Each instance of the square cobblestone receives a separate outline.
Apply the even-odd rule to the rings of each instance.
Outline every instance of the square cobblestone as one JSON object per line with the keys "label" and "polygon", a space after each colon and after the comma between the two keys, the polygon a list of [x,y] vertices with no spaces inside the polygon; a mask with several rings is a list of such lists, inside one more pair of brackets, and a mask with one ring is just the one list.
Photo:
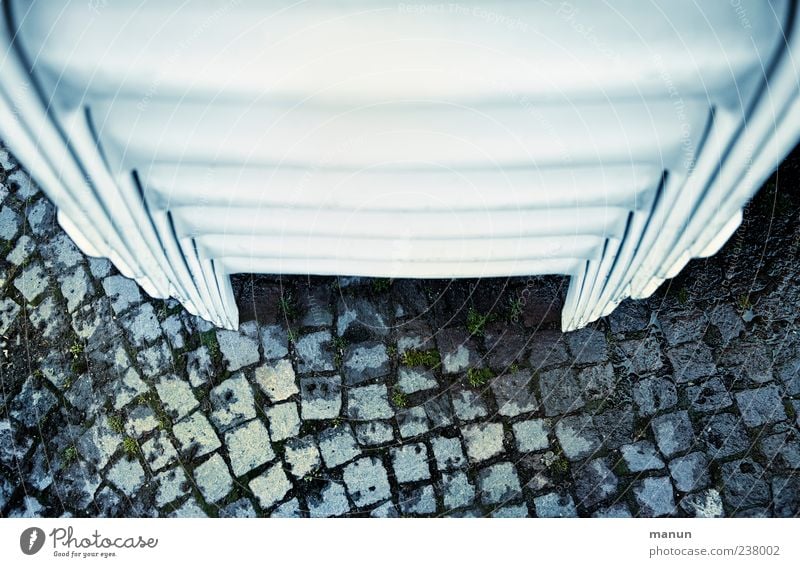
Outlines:
{"label": "square cobblestone", "polygon": [[461,430],[465,444],[468,457],[473,462],[480,462],[500,454],[504,451],[503,443],[504,435],[502,423],[482,423],[479,424],[463,426]]}
{"label": "square cobblestone", "polygon": [[317,518],[344,516],[350,511],[350,506],[347,499],[344,486],[337,482],[328,482],[325,486],[318,491],[307,496],[307,501],[310,517]]}
{"label": "square cobblestone", "polygon": [[700,436],[705,443],[707,453],[711,459],[721,459],[748,451],[750,447],[750,442],[740,416],[728,413],[722,413],[711,416],[705,423]]}
{"label": "square cobblestone", "polygon": [[141,488],[145,480],[145,473],[138,460],[130,460],[123,458],[110,467],[106,475],[106,479],[122,491],[126,496],[131,497]]}
{"label": "square cobblestone", "polygon": [[797,518],[800,514],[800,481],[797,476],[780,476],[772,479],[772,488],[774,511],[776,517],[789,518]]}
{"label": "square cobblestone", "polygon": [[293,402],[286,402],[267,408],[265,411],[269,424],[271,439],[277,442],[299,435],[301,424],[297,409],[297,405]]}
{"label": "square cobblestone", "polygon": [[[349,341],[362,340],[368,336],[385,337],[389,333],[391,326],[390,318],[387,312],[389,305],[383,301],[374,302],[362,297],[340,297],[337,306],[337,334]],[[340,285],[342,280],[340,277]]]}
{"label": "square cobblestone", "polygon": [[271,360],[280,359],[288,355],[288,331],[283,325],[269,325],[261,328],[261,342],[263,355],[266,360]]}
{"label": "square cobblestone", "polygon": [[774,363],[771,355],[767,353],[765,345],[761,343],[755,343],[748,341],[734,341],[719,357],[718,364],[739,378],[741,382],[757,385],[772,381]]}
{"label": "square cobblestone", "polygon": [[454,374],[466,372],[468,368],[476,367],[480,360],[475,342],[466,330],[455,328],[447,328],[438,330],[436,336],[436,340],[439,352],[441,356],[441,369],[444,374]]}
{"label": "square cobblestone", "polygon": [[706,315],[700,311],[694,311],[692,312],[679,312],[671,314],[663,318],[659,317],[664,335],[667,342],[672,346],[688,342],[696,344],[702,339],[707,330],[709,325],[709,321]]}
{"label": "square cobblestone", "polygon": [[319,434],[318,439],[318,443],[322,458],[325,464],[328,468],[332,468],[348,462],[360,454],[360,450],[352,433],[349,425],[340,426],[328,429]]}
{"label": "square cobblestone", "polygon": [[691,405],[692,409],[701,412],[717,412],[732,405],[732,399],[721,380],[715,377],[706,381],[701,384],[687,388],[687,396]]}
{"label": "square cobblestone", "polygon": [[165,341],[162,340],[147,348],[138,351],[136,357],[140,368],[144,376],[152,378],[166,373],[175,371],[175,367],[171,352],[168,347]]}
{"label": "square cobblestone", "polygon": [[125,330],[129,340],[134,347],[140,348],[149,344],[162,337],[162,331],[157,317],[155,311],[150,303],[142,303],[120,318],[120,323]]}
{"label": "square cobblestone", "polygon": [[715,366],[710,348],[701,342],[696,342],[683,345],[672,349],[667,352],[668,357],[673,367],[673,376],[676,383],[683,383],[693,381],[703,377],[711,376],[717,371]]}
{"label": "square cobblestone", "polygon": [[626,466],[630,472],[635,473],[651,470],[658,470],[664,468],[665,464],[650,441],[640,441],[632,444],[621,446],[620,451]]}
{"label": "square cobblestone", "polygon": [[663,363],[661,357],[660,346],[654,335],[648,335],[644,340],[634,340],[621,342],[620,347],[629,362],[631,371],[640,376],[654,373],[663,368]]}
{"label": "square cobblestone", "polygon": [[255,419],[225,433],[225,443],[234,475],[238,477],[263,464],[272,460],[275,456],[266,427],[259,420]]}
{"label": "square cobblestone", "polygon": [[442,437],[433,437],[430,441],[436,463],[438,470],[443,471],[451,470],[460,468],[466,465],[467,461],[464,455],[461,440],[457,437],[452,438]]}
{"label": "square cobblestone", "polygon": [[405,487],[400,489],[398,498],[400,509],[404,515],[411,516],[418,516],[432,514],[436,512],[436,502],[434,490],[431,484],[414,488]]}
{"label": "square cobblestone", "polygon": [[300,324],[305,327],[312,327],[329,326],[333,324],[333,315],[330,303],[330,289],[325,286],[305,285],[301,287],[298,299],[298,306],[301,314],[300,319]]}
{"label": "square cobblestone", "polygon": [[605,362],[608,358],[608,354],[606,338],[601,331],[589,328],[585,328],[568,334],[567,337],[570,349],[574,357],[574,364],[585,364]]}
{"label": "square cobblestone", "polygon": [[270,518],[299,518],[303,517],[299,502],[296,497],[276,507],[270,515]]}
{"label": "square cobblestone", "polygon": [[184,495],[190,493],[190,486],[185,474],[183,468],[179,466],[165,471],[161,473],[154,478],[155,483],[158,487],[155,498],[157,506],[164,506],[169,503],[174,501]]}
{"label": "square cobblestone", "polygon": [[709,489],[685,496],[680,502],[680,506],[689,517],[708,518],[713,518],[724,517],[724,509],[722,500],[718,491],[714,489]]}
{"label": "square cobblestone", "polygon": [[255,369],[255,381],[273,403],[285,400],[291,396],[298,393],[299,390],[295,382],[295,373],[291,363],[288,359],[283,359],[271,363],[267,363]]}
{"label": "square cobblestone", "polygon": [[512,365],[521,363],[526,359],[527,351],[527,336],[519,332],[514,328],[509,328],[506,323],[497,322],[489,325],[484,340],[489,367],[500,373],[507,372]]}
{"label": "square cobblestone", "polygon": [[737,392],[736,397],[737,405],[741,413],[743,419],[746,426],[751,427],[757,427],[765,424],[788,419],[777,387],[772,385],[761,388]]}
{"label": "square cobblestone", "polygon": [[675,487],[682,492],[692,492],[708,486],[710,479],[708,465],[708,460],[704,454],[699,452],[694,452],[683,457],[679,457],[673,460],[669,464],[670,473],[675,483]]}
{"label": "square cobblestone", "polygon": [[575,479],[575,491],[580,504],[586,507],[593,507],[603,501],[608,499],[617,494],[619,483],[617,476],[612,471],[607,460],[602,458],[598,458],[590,461],[575,469],[574,473]]}
{"label": "square cobblestone", "polygon": [[159,427],[159,422],[153,410],[147,406],[136,406],[128,412],[127,418],[124,425],[125,432],[130,436],[134,438],[138,438],[154,430]]}
{"label": "square cobblestone", "polygon": [[193,455],[197,457],[207,454],[219,448],[221,443],[216,433],[209,422],[203,414],[198,411],[173,426],[173,432],[181,446],[181,451],[183,455]]}
{"label": "square cobblestone", "polygon": [[390,424],[383,421],[374,421],[372,422],[355,424],[354,427],[355,434],[359,444],[369,446],[380,445],[394,441],[394,433]]}
{"label": "square cobblestone", "polygon": [[333,339],[330,331],[320,331],[301,336],[295,345],[295,349],[298,359],[298,369],[301,374],[307,373],[331,371],[335,370],[334,359]]}
{"label": "square cobblestone", "polygon": [[356,385],[389,374],[390,368],[390,359],[385,345],[381,343],[371,342],[348,346],[344,355],[343,371],[346,385]]}
{"label": "square cobblestone", "polygon": [[252,503],[247,498],[241,498],[226,506],[222,507],[219,511],[219,518],[254,518],[258,516]]}
{"label": "square cobblestone", "polygon": [[601,508],[592,514],[592,518],[631,518],[632,515],[626,503],[617,503],[605,508]]}
{"label": "square cobblestone", "polygon": [[242,374],[236,374],[211,390],[209,396],[213,409],[211,417],[217,427],[223,430],[239,425],[256,417],[255,403],[252,390],[249,384]]}
{"label": "square cobblestone", "polygon": [[194,475],[197,486],[206,501],[211,503],[219,501],[229,493],[233,486],[233,483],[227,465],[219,454],[214,454],[211,458],[195,468]]}
{"label": "square cobblestone", "polygon": [[142,444],[141,448],[145,461],[149,466],[151,470],[156,471],[174,463],[178,458],[178,453],[171,441],[163,431],[158,431],[155,436]]}
{"label": "square cobblestone", "polygon": [[189,384],[185,380],[174,375],[167,375],[160,378],[155,385],[159,396],[170,418],[177,421],[183,418],[197,408],[199,403],[193,394]]}
{"label": "square cobblestone", "polygon": [[313,436],[309,435],[302,438],[296,439],[288,439],[284,447],[284,457],[289,469],[290,473],[297,478],[302,478],[310,474],[319,469],[321,463],[320,454]]}
{"label": "square cobblestone", "polygon": [[487,416],[488,412],[485,404],[479,395],[471,390],[465,389],[457,390],[452,393],[452,402],[455,414],[461,421],[470,421],[482,418]]}
{"label": "square cobblestone", "polygon": [[728,343],[739,336],[745,329],[741,316],[732,305],[720,303],[713,308],[709,315],[709,319],[712,324],[716,326],[720,333],[724,345]]}
{"label": "square cobblestone", "polygon": [[471,506],[475,499],[475,488],[469,480],[464,472],[444,473],[442,476],[442,483],[443,503],[446,512],[454,509]]}
{"label": "square cobblestone", "polygon": [[432,371],[423,368],[409,367],[401,366],[398,371],[398,375],[397,388],[402,392],[408,394],[431,389],[436,388],[438,384]]}
{"label": "square cobblestone", "polygon": [[525,453],[543,450],[549,447],[548,435],[551,429],[549,422],[543,419],[533,419],[531,420],[514,423],[512,427],[518,451]]}
{"label": "square cobblestone", "polygon": [[212,362],[210,354],[206,346],[202,346],[191,352],[187,353],[186,358],[186,368],[187,376],[192,387],[196,388],[205,384],[210,378],[213,372]]}
{"label": "square cobblestone", "polygon": [[111,301],[111,306],[116,314],[120,314],[124,312],[129,308],[140,303],[142,299],[139,287],[136,282],[120,275],[116,275],[105,278],[102,283],[104,289],[108,297]]}
{"label": "square cobblestone", "polygon": [[430,473],[428,463],[429,459],[427,449],[423,443],[417,443],[412,445],[405,445],[391,449],[390,454],[395,478],[398,483],[405,483],[428,479],[430,478]]}
{"label": "square cobblestone", "polygon": [[591,455],[601,447],[602,443],[601,439],[594,424],[589,416],[580,415],[578,416],[567,416],[558,421],[555,426],[555,434],[564,453],[569,460],[577,460],[585,458]]}
{"label": "square cobblestone", "polygon": [[365,507],[391,497],[391,492],[386,471],[382,463],[376,457],[365,457],[349,464],[343,468],[343,479],[352,500],[357,507]]}
{"label": "square cobblestone", "polygon": [[286,476],[280,463],[277,463],[249,482],[249,487],[258,500],[260,506],[265,509],[270,508],[283,499],[292,488],[291,484]]}
{"label": "square cobblestone", "polygon": [[646,517],[652,517],[669,516],[674,515],[676,508],[672,485],[668,477],[651,477],[634,482],[633,489],[634,496],[639,506],[641,516]]}
{"label": "square cobblestone", "polygon": [[181,518],[204,518],[208,517],[201,507],[193,499],[189,499],[178,508],[171,513],[168,517]]}
{"label": "square cobblestone", "polygon": [[348,404],[347,409],[348,415],[352,420],[367,421],[381,419],[387,419],[393,417],[394,413],[388,402],[388,392],[387,387],[383,384],[367,385],[348,389],[347,394]]}
{"label": "square cobblestone", "polygon": [[603,400],[612,395],[616,391],[617,382],[611,363],[606,363],[587,367],[578,371],[577,379],[583,393],[583,397],[585,401]]}
{"label": "square cobblestone", "polygon": [[342,401],[341,391],[342,385],[340,376],[330,377],[309,377],[300,379],[301,415],[303,420],[312,420],[333,419],[337,417],[341,411]]}
{"label": "square cobblestone", "polygon": [[674,384],[670,380],[663,378],[647,378],[641,380],[634,384],[633,389],[633,398],[638,410],[639,416],[650,416],[667,409],[674,407],[678,402],[677,392]]}
{"label": "square cobblestone", "polygon": [[417,406],[417,407],[401,410],[397,413],[397,421],[401,437],[406,439],[418,436],[428,432],[429,428],[427,415],[423,407]]}
{"label": "square cobblestone", "polygon": [[238,331],[220,330],[215,331],[220,351],[229,371],[234,372],[244,367],[257,363],[259,360],[259,350],[258,329],[255,321],[251,321],[241,324]]}
{"label": "square cobblestone", "polygon": [[557,416],[576,411],[585,405],[581,395],[581,389],[571,368],[558,368],[553,370],[543,371],[539,375],[540,390],[546,417]]}
{"label": "square cobblestone", "polygon": [[534,503],[537,516],[541,518],[552,518],[577,517],[577,510],[574,502],[572,498],[569,494],[561,494],[552,492],[535,498]]}
{"label": "square cobblestone", "polygon": [[534,379],[528,370],[514,373],[500,375],[491,382],[491,387],[497,403],[499,414],[508,417],[514,417],[524,413],[535,412],[538,408],[538,403],[534,390]]}
{"label": "square cobblestone", "polygon": [[478,474],[477,481],[481,502],[485,505],[503,504],[509,501],[517,499],[521,496],[521,489],[517,473],[513,465],[508,462],[502,462],[482,469]]}
{"label": "square cobblestone", "polygon": [[530,355],[528,360],[531,367],[535,370],[539,370],[551,366],[565,363],[571,361],[572,357],[567,353],[566,340],[562,334],[556,331],[542,330],[533,334],[529,339]]}
{"label": "square cobblestone", "polygon": [[767,458],[771,466],[774,464],[789,469],[800,469],[800,441],[796,430],[791,429],[763,438],[760,442],[761,453]]}
{"label": "square cobblestone", "polygon": [[764,477],[764,470],[762,466],[751,459],[741,459],[735,461],[724,463],[721,468],[724,488],[723,493],[723,498],[728,505],[738,510],[769,503],[770,499],[770,487]]}
{"label": "square cobblestone", "polygon": [[449,396],[445,393],[441,393],[432,396],[423,402],[423,406],[431,428],[433,429],[445,427],[448,427],[454,423],[454,413]]}
{"label": "square cobblestone", "polygon": [[651,426],[659,449],[666,457],[670,457],[675,454],[688,449],[695,444],[693,428],[686,411],[679,411],[674,413],[663,415],[656,418],[651,421]]}
{"label": "square cobblestone", "polygon": [[101,416],[93,425],[90,429],[79,438],[76,445],[78,450],[84,457],[98,469],[104,468],[119,445],[122,441],[122,436],[113,430],[109,424],[107,417]]}

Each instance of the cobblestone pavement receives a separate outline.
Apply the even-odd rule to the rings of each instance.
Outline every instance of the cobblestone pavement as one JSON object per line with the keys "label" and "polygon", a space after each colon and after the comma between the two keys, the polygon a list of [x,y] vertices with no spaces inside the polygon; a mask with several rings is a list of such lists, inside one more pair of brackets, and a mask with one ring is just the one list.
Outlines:
{"label": "cobblestone pavement", "polygon": [[151,300],[106,261],[84,257],[54,222],[54,209],[4,150],[0,150],[0,287],[1,382],[0,413],[0,515],[5,516],[645,516],[797,516],[800,510],[799,369],[798,306],[800,302],[797,158],[782,166],[779,192],[774,178],[747,211],[745,224],[717,258],[697,262],[647,301],[624,303],[615,313],[582,331],[564,335],[557,330],[564,279],[554,278],[440,282],[321,278],[239,277],[236,282],[243,321],[239,332],[221,331],[184,312],[175,301]]}

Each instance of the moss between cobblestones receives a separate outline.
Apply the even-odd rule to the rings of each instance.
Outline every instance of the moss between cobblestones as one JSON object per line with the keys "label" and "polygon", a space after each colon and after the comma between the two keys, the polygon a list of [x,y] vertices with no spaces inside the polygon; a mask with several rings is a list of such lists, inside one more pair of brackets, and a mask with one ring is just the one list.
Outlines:
{"label": "moss between cobblestones", "polygon": [[200,334],[200,344],[208,349],[208,351],[213,363],[219,363],[221,355],[219,344],[216,335],[216,331],[213,329]]}
{"label": "moss between cobblestones", "polygon": [[396,407],[402,409],[408,406],[408,400],[407,395],[399,390],[395,389],[392,394],[391,398],[392,402]]}
{"label": "moss between cobblestones", "polygon": [[569,461],[562,455],[558,455],[556,459],[548,466],[548,470],[557,484],[562,482],[568,479],[569,471]]}
{"label": "moss between cobblestones", "polygon": [[83,343],[76,339],[75,339],[68,350],[72,358],[71,367],[72,372],[76,375],[80,375],[87,371],[88,366],[84,356],[83,357],[85,348]]}
{"label": "moss between cobblestones", "polygon": [[67,467],[76,461],[77,461],[78,455],[77,449],[73,446],[69,446],[64,449],[61,456],[61,460],[64,467]]}
{"label": "moss between cobblestones", "polygon": [[162,301],[161,307],[158,310],[159,320],[162,321],[167,318],[173,315],[179,314],[183,312],[183,306],[179,303],[170,307],[168,306],[166,301]]}
{"label": "moss between cobblestones", "polygon": [[139,446],[137,441],[131,437],[127,436],[123,440],[122,445],[124,454],[130,459],[134,459],[139,451]]}
{"label": "moss between cobblestones", "polygon": [[287,320],[292,320],[296,318],[298,310],[294,296],[292,292],[287,290],[281,296],[278,300],[278,306],[279,310]]}
{"label": "moss between cobblestones", "polygon": [[385,293],[390,289],[392,284],[392,280],[388,278],[374,278],[372,281],[372,288],[375,293]]}
{"label": "moss between cobblestones", "polygon": [[753,305],[748,294],[740,294],[737,299],[737,305],[740,311],[744,312],[752,308]]}
{"label": "moss between cobblestones", "polygon": [[111,430],[117,433],[122,434],[124,431],[124,424],[122,418],[118,415],[110,415],[108,418],[108,424]]}
{"label": "moss between cobblestones", "polygon": [[408,349],[401,356],[401,363],[407,366],[419,366],[431,369],[437,367],[440,363],[440,353],[436,350],[426,350]]}
{"label": "moss between cobblestones", "polygon": [[470,386],[475,387],[479,387],[488,383],[495,375],[493,371],[486,367],[478,369],[473,367],[468,369],[467,374],[467,380]]}
{"label": "moss between cobblestones", "polygon": [[524,304],[521,298],[509,297],[509,311],[508,318],[511,323],[515,323],[519,321],[519,319],[523,312]]}
{"label": "moss between cobblestones", "polygon": [[490,315],[481,315],[474,307],[470,307],[467,314],[466,328],[472,336],[483,336],[484,334],[486,325],[494,318]]}

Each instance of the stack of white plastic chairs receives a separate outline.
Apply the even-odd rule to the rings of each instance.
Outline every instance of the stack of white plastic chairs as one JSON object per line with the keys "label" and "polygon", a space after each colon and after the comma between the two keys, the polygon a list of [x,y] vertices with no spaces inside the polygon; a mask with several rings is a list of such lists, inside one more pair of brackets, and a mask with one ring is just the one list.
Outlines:
{"label": "stack of white plastic chairs", "polygon": [[797,10],[791,1],[681,1],[396,3],[380,0],[337,2],[33,2],[6,0],[0,32],[0,136],[58,206],[60,224],[86,254],[106,257],[154,297],[176,297],[190,311],[226,328],[239,324],[229,276],[234,273],[319,274],[439,278],[563,274],[571,276],[561,327],[574,330],[610,312],[625,297],[646,297],[692,258],[714,254],[741,223],[741,209],[798,140],[800,133]]}

